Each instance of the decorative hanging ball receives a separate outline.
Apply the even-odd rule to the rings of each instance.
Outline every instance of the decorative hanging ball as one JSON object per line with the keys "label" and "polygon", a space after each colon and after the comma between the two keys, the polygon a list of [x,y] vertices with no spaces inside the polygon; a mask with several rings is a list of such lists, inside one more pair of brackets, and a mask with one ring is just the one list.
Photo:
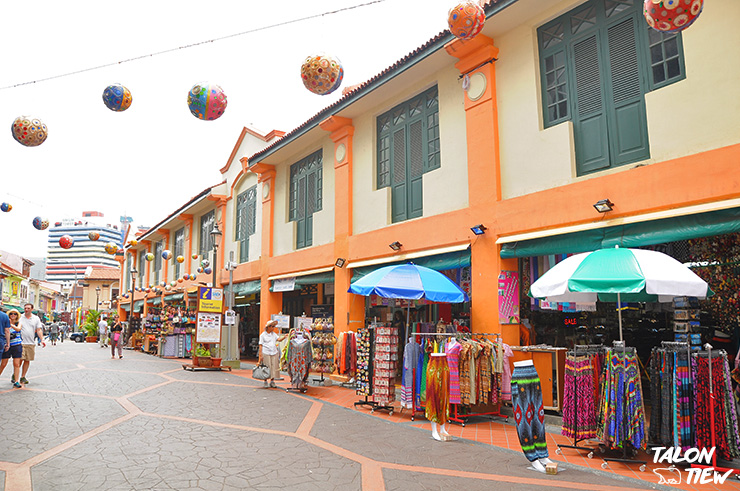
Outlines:
{"label": "decorative hanging ball", "polygon": [[129,241],[130,246],[132,246],[132,247],[137,245],[138,244],[138,240],[134,239],[133,239]]}
{"label": "decorative hanging ball", "polygon": [[172,288],[171,287],[168,283],[168,285],[164,285],[166,286],[164,287],[166,291],[168,291]]}
{"label": "decorative hanging ball", "polygon": [[101,235],[97,232],[93,231],[91,232],[89,232],[88,237],[91,241],[95,241],[99,240],[100,236]]}
{"label": "decorative hanging ball", "polygon": [[59,246],[64,249],[70,249],[74,244],[74,240],[72,236],[68,235],[63,235],[59,240]]}
{"label": "decorative hanging ball", "polygon": [[698,17],[702,11],[703,7],[703,0],[644,0],[644,7],[643,12],[648,25],[655,30],[667,32],[678,32],[683,30],[690,26]]}
{"label": "decorative hanging ball", "polygon": [[215,120],[222,116],[227,106],[227,99],[226,95],[220,86],[208,83],[201,83],[193,86],[189,92],[187,100],[188,106],[192,114],[199,119],[208,121]]}
{"label": "decorative hanging ball", "polygon": [[108,109],[118,112],[124,111],[129,108],[132,102],[132,95],[128,88],[120,84],[116,83],[105,88],[102,98],[104,103]]}
{"label": "decorative hanging ball", "polygon": [[126,293],[122,296],[127,299],[129,298],[129,294],[127,293]]}
{"label": "decorative hanging ball", "polygon": [[327,95],[335,91],[341,84],[344,74],[343,67],[340,61],[335,57],[325,54],[316,54],[307,57],[301,67],[301,77],[304,85],[310,92],[320,95]]}
{"label": "decorative hanging ball", "polygon": [[150,252],[145,255],[145,259],[150,262],[154,260],[154,254]]}
{"label": "decorative hanging ball", "polygon": [[174,287],[175,286],[177,285],[177,281],[175,280],[174,280],[170,282],[170,286]]}
{"label": "decorative hanging ball", "polygon": [[191,274],[189,277],[190,280],[193,281],[197,278],[195,274]]}
{"label": "decorative hanging ball", "polygon": [[33,226],[38,230],[43,230],[47,229],[49,225],[49,221],[38,216],[33,219]]}
{"label": "decorative hanging ball", "polygon": [[166,260],[168,260],[172,258],[172,252],[169,250],[164,250],[162,253],[162,258]]}
{"label": "decorative hanging ball", "polygon": [[179,263],[183,263],[185,259],[182,255],[180,255],[176,257],[176,261]]}
{"label": "decorative hanging ball", "polygon": [[469,40],[475,37],[483,28],[485,21],[485,11],[477,2],[470,0],[466,0],[461,2],[449,10],[448,15],[448,24],[450,32],[459,39]]}
{"label": "decorative hanging ball", "polygon": [[182,278],[178,278],[177,282],[180,283],[181,283],[185,280]]}
{"label": "decorative hanging ball", "polygon": [[48,135],[48,128],[40,119],[27,116],[19,116],[14,121],[12,125],[12,131],[14,139],[23,145],[29,147],[33,147],[41,145],[46,139]]}
{"label": "decorative hanging ball", "polygon": [[147,287],[145,291],[147,292],[145,293],[149,293],[151,292],[151,288],[149,287]]}
{"label": "decorative hanging ball", "polygon": [[104,248],[106,253],[113,255],[117,253],[118,251],[118,246],[113,242],[107,242]]}
{"label": "decorative hanging ball", "polygon": [[201,265],[203,268],[207,268],[210,264],[210,261],[207,259],[203,259],[205,260],[201,261]]}
{"label": "decorative hanging ball", "polygon": [[196,271],[197,271],[198,275],[199,274],[203,272],[203,268],[202,267],[198,267]]}
{"label": "decorative hanging ball", "polygon": [[12,205],[6,202],[2,202],[4,203],[0,204],[0,210],[2,210],[4,212],[10,212],[12,209]]}
{"label": "decorative hanging ball", "polygon": [[196,260],[197,258],[198,260],[199,255],[197,254],[192,254],[192,259]]}
{"label": "decorative hanging ball", "polygon": [[204,270],[204,273],[210,275],[212,272],[212,268],[208,267],[207,266]]}

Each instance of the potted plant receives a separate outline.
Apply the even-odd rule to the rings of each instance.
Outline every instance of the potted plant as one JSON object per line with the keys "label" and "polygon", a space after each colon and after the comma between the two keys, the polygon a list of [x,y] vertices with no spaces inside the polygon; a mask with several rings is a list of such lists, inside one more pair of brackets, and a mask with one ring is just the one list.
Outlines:
{"label": "potted plant", "polygon": [[196,344],[195,349],[192,356],[194,366],[203,367],[208,367],[212,366],[211,354],[209,349],[200,344]]}
{"label": "potted plant", "polygon": [[97,342],[98,324],[100,320],[100,311],[94,310],[89,310],[81,327],[87,333],[86,341],[93,343]]}

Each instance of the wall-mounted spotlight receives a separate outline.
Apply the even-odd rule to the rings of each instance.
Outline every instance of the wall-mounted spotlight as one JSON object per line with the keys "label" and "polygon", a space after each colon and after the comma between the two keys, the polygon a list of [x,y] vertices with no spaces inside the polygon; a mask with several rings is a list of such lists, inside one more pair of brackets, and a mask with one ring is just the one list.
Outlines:
{"label": "wall-mounted spotlight", "polygon": [[593,205],[596,210],[600,213],[605,213],[611,211],[612,211],[614,204],[608,199],[602,199]]}
{"label": "wall-mounted spotlight", "polygon": [[388,245],[392,250],[397,251],[401,249],[402,245],[399,241],[396,241]]}
{"label": "wall-mounted spotlight", "polygon": [[471,231],[476,235],[483,235],[487,229],[483,224],[480,224],[473,227],[471,227]]}
{"label": "wall-mounted spotlight", "polygon": [[346,259],[342,258],[337,258],[335,265],[338,268],[343,268],[346,262]]}

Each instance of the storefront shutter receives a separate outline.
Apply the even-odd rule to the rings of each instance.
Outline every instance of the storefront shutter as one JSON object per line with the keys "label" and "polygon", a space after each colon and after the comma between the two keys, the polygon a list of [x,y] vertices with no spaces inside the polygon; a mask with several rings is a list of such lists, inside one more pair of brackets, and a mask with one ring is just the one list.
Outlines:
{"label": "storefront shutter", "polygon": [[297,196],[298,196],[296,212],[296,249],[306,247],[306,178],[305,176],[297,180]]}
{"label": "storefront shutter", "polygon": [[396,130],[393,134],[393,149],[392,166],[393,170],[392,191],[392,221],[395,222],[406,220],[407,216],[407,200],[406,177],[406,131],[403,127]]}
{"label": "storefront shutter", "polygon": [[423,167],[424,161],[423,134],[422,121],[420,119],[409,124],[409,169],[408,218],[414,218],[421,217],[423,213]]}

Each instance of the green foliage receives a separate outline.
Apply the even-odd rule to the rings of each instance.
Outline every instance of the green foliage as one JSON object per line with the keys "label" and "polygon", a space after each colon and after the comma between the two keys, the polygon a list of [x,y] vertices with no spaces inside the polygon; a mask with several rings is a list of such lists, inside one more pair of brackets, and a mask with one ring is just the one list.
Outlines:
{"label": "green foliage", "polygon": [[195,350],[195,356],[202,357],[210,357],[211,355],[210,350],[206,348],[202,345],[201,344],[197,344]]}
{"label": "green foliage", "polygon": [[88,311],[82,326],[82,329],[86,331],[88,337],[93,336],[97,336],[98,327],[98,323],[100,319],[101,312],[97,310],[92,310],[92,309]]}

